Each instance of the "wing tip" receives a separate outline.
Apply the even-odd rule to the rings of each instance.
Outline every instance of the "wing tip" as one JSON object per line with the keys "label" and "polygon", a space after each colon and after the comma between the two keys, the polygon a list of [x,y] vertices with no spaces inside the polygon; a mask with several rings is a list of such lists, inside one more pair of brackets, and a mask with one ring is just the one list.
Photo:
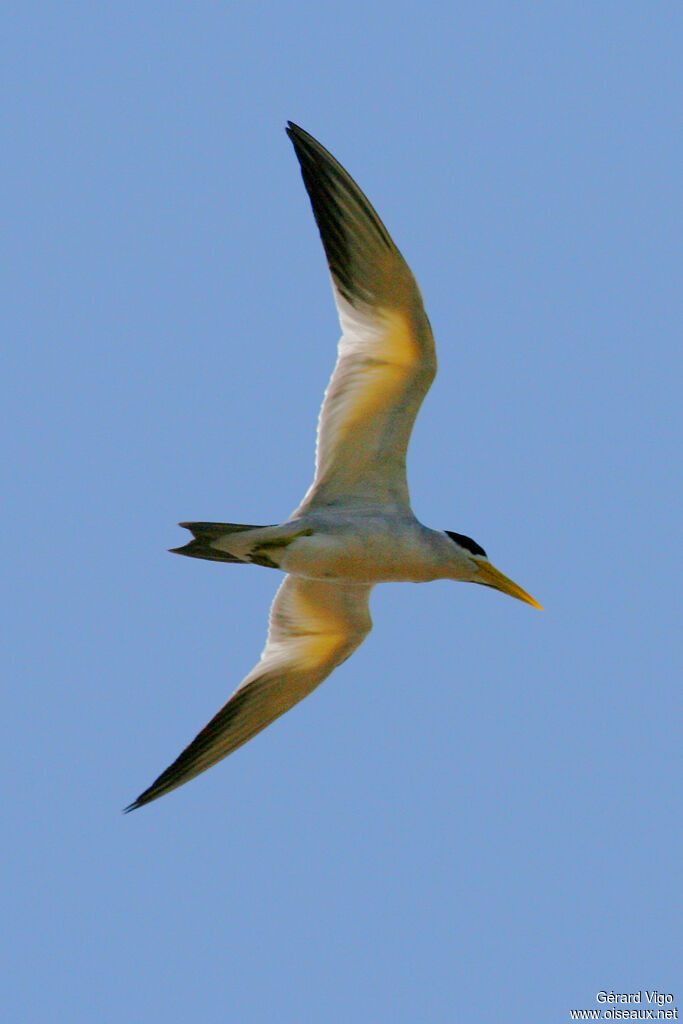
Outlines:
{"label": "wing tip", "polygon": [[303,173],[311,165],[315,166],[319,173],[322,166],[335,166],[337,162],[315,137],[293,122],[288,120],[285,130],[293,145]]}
{"label": "wing tip", "polygon": [[154,792],[156,783],[144,791],[130,804],[123,808],[122,813],[127,814],[139,808],[152,801],[162,794],[162,792]]}
{"label": "wing tip", "polygon": [[172,786],[162,785],[158,785],[159,780],[157,780],[149,787],[144,791],[131,803],[121,810],[123,814],[127,814],[161,797],[181,783],[176,783]]}

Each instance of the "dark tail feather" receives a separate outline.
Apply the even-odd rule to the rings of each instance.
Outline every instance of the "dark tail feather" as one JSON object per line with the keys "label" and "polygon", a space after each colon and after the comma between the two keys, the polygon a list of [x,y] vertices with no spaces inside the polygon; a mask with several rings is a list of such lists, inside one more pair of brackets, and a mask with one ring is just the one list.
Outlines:
{"label": "dark tail feather", "polygon": [[212,546],[212,542],[232,533],[262,528],[258,526],[238,524],[199,522],[181,522],[180,526],[191,531],[194,539],[185,545],[174,549],[168,549],[173,553],[199,558],[239,564],[246,564],[243,560]]}

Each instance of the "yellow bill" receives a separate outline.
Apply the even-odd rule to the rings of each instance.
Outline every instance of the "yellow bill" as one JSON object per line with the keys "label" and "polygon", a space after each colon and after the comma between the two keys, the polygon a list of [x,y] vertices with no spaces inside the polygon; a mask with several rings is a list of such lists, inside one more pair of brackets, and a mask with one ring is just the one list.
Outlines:
{"label": "yellow bill", "polygon": [[478,569],[478,576],[474,581],[494,588],[508,595],[516,598],[538,609],[544,610],[538,602],[519,586],[493,566],[490,562],[476,558]]}

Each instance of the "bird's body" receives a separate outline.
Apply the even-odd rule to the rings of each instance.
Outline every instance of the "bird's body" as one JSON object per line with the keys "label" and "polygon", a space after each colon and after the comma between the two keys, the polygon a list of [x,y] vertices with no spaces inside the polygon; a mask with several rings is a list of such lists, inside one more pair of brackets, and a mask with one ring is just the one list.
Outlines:
{"label": "bird's body", "polygon": [[190,556],[232,563],[258,564],[287,573],[272,605],[267,643],[260,660],[225,705],[170,767],[128,809],[140,806],[184,783],[241,745],[309,693],[361,644],[371,627],[368,602],[372,585],[392,581],[424,582],[448,579],[482,583],[540,607],[528,594],[492,566],[481,547],[465,535],[424,527],[411,512],[405,469],[406,452],[414,420],[437,370],[433,336],[414,277],[372,207],[348,174],[314,138],[290,122],[287,130],[295,148],[327,257],[342,332],[337,362],[325,395],[319,419],[315,479],[300,505],[283,524],[267,526],[195,522],[183,524],[195,538],[176,552]]}
{"label": "bird's body", "polygon": [[308,579],[348,583],[425,582],[446,578],[454,579],[469,578],[470,572],[467,559],[461,558],[457,549],[445,533],[424,527],[409,511],[394,515],[376,510],[342,509],[305,513],[277,526],[255,528],[233,534],[227,533],[213,544],[216,548],[245,562],[268,563],[281,570]]}

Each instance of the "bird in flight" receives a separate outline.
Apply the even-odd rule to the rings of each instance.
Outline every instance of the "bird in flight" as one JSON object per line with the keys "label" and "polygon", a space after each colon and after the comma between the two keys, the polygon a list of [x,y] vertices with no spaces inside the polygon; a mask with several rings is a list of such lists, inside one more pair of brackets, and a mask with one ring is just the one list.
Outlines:
{"label": "bird in flight", "polygon": [[326,391],[319,417],[314,480],[299,506],[283,524],[267,526],[201,522],[181,523],[194,537],[175,553],[229,563],[252,563],[286,572],[271,607],[266,645],[259,661],[222,708],[172,764],[126,810],[135,809],[180,786],[235,750],[306,696],[358,648],[371,629],[369,598],[373,585],[388,581],[422,582],[443,579],[479,583],[541,608],[531,596],[492,565],[482,547],[465,535],[425,527],[412,515],[406,478],[406,452],[415,417],[436,373],[435,344],[416,281],[376,212],[351,177],[318,141],[290,121],[286,129],[295,150],[325,251],[342,332],[336,365]]}

